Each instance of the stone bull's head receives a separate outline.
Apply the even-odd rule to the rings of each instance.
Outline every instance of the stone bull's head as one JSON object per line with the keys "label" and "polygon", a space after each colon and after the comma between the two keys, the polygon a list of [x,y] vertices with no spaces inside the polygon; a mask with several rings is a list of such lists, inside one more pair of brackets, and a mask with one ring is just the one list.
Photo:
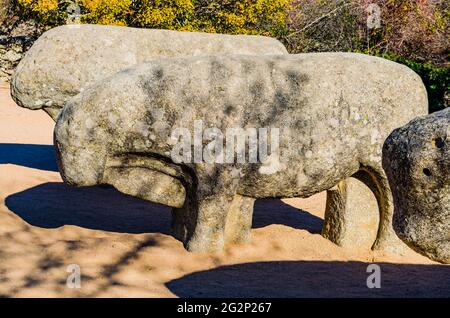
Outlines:
{"label": "stone bull's head", "polygon": [[[57,153],[59,170],[65,182],[77,186],[91,186],[108,183],[124,193],[156,203],[178,208],[183,206],[186,194],[186,188],[192,181],[188,168],[174,163],[167,151],[171,147],[165,142],[169,133],[154,128],[154,125],[142,122],[142,118],[133,120],[133,114],[127,113],[115,113],[113,108],[104,113],[94,97],[93,102],[96,108],[96,116],[85,108],[92,104],[86,103],[81,106],[81,99],[77,96],[68,103],[57,120],[54,133],[54,141]],[[104,95],[99,99],[106,100]],[[126,126],[131,122],[133,127]],[[148,116],[146,120],[151,121]]]}
{"label": "stone bull's head", "polygon": [[414,120],[405,126],[394,131],[386,140],[383,151],[383,166],[386,171],[393,192],[395,208],[394,219],[394,228],[398,236],[413,249],[439,262],[450,263],[450,109]]}

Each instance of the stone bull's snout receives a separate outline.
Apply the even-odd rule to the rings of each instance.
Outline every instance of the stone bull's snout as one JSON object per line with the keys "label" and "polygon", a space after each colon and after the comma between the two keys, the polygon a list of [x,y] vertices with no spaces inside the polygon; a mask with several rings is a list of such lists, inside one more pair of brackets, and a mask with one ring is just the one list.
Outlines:
{"label": "stone bull's snout", "polygon": [[[58,168],[64,181],[70,185],[79,186],[93,186],[101,183],[103,168],[104,158],[99,154],[94,151],[87,151],[89,150],[74,147],[70,147],[70,150],[63,152],[61,147],[67,147],[67,145],[62,146],[61,143],[55,141],[55,148],[57,155]],[[72,165],[80,167],[79,169],[71,169]]]}
{"label": "stone bull's snout", "polygon": [[94,144],[87,146],[81,143],[83,130],[78,127],[76,123],[66,122],[63,118],[59,118],[54,129],[54,144],[57,157],[58,168],[64,181],[71,185],[78,186],[92,186],[101,183],[105,164],[106,156],[105,147]]}
{"label": "stone bull's snout", "polygon": [[[54,142],[57,155],[58,167],[64,182],[74,186],[94,186],[100,184],[110,184],[121,192],[157,203],[177,208],[183,207],[186,195],[183,183],[190,183],[190,176],[184,172],[182,168],[175,164],[170,164],[157,157],[153,157],[151,152],[147,153],[123,154],[115,150],[107,144],[95,142],[96,138],[92,133],[88,119],[68,121],[63,117],[77,108],[71,104],[67,106],[67,111],[62,113],[56,124],[54,132]],[[88,138],[92,139],[89,145],[84,145],[80,142]]]}

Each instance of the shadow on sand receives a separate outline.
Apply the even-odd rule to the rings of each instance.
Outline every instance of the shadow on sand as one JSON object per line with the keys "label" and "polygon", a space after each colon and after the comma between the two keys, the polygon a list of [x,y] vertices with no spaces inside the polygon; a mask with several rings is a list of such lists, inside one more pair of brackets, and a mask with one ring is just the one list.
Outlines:
{"label": "shadow on sand", "polygon": [[50,145],[16,144],[10,144],[0,143],[0,164],[13,164],[36,169],[52,171],[58,171],[57,167],[54,147]]}
{"label": "shadow on sand", "polygon": [[262,200],[257,200],[255,203],[253,217],[253,228],[259,228],[274,224],[282,224],[293,228],[306,230],[312,234],[320,233],[323,225],[323,219],[320,218],[304,210],[296,208],[283,202],[283,201],[275,199],[266,199]]}
{"label": "shadow on sand", "polygon": [[[75,225],[91,229],[119,232],[134,233],[160,232],[165,234],[170,233],[170,208],[134,198],[123,194],[110,187],[99,187],[79,188],[69,187],[62,183],[46,183],[10,196],[5,200],[7,207],[31,225],[47,228],[53,228],[65,225]],[[254,210],[253,223],[253,228],[260,228],[272,224],[281,224],[295,228],[307,230],[312,233],[320,233],[323,223],[322,219],[302,210],[297,209],[279,200],[269,199],[256,201]],[[0,164],[9,163],[37,169],[52,171],[58,171],[57,167],[54,147],[50,145],[12,144],[0,144]]]}
{"label": "shadow on sand", "polygon": [[368,277],[372,272],[366,273],[368,263],[359,262],[291,261],[281,261],[277,262],[263,262],[249,263],[219,267],[209,270],[193,273],[167,283],[166,286],[175,294],[180,297],[334,297],[450,297],[450,266],[442,265],[425,265],[378,263],[381,270],[381,289],[368,289],[367,284]]}
{"label": "shadow on sand", "polygon": [[170,234],[170,208],[139,199],[123,194],[109,186],[84,187],[71,187],[59,182],[49,182],[9,196],[5,200],[5,205],[29,224],[44,228],[54,228],[66,225],[76,225],[84,228],[115,232],[137,234],[141,233],[158,232],[166,234]]}
{"label": "shadow on sand", "polygon": [[[108,186],[85,187],[79,188],[71,187],[59,182],[49,182],[9,196],[5,200],[6,206],[13,212],[31,225],[46,228],[54,228],[66,225],[74,225],[90,229],[134,234],[155,232],[170,234],[171,215],[170,208],[126,195]],[[261,200],[256,202],[254,210],[253,227],[258,228],[273,224],[282,224],[300,229],[304,229],[314,233],[320,232],[323,222],[320,218],[286,204],[279,200]]]}
{"label": "shadow on sand", "polygon": [[[381,289],[369,289],[366,285],[368,264],[362,262],[281,261],[249,263],[219,267],[214,269],[193,273],[167,283],[166,286],[175,294],[182,297],[450,297],[450,266],[440,265],[422,265],[379,263],[381,267]],[[170,208],[127,196],[108,186],[101,186],[85,188],[74,188],[58,182],[49,182],[11,195],[4,200],[8,208],[31,225],[46,228],[53,228],[65,225],[75,225],[90,229],[126,233],[150,233],[155,232],[170,234]],[[258,228],[273,224],[281,224],[315,233],[320,232],[323,222],[320,218],[286,204],[279,200],[260,200],[255,203],[253,227]],[[0,144],[0,163],[10,163],[43,170],[57,171],[53,146],[47,145]],[[135,253],[125,254],[119,263],[105,268],[104,275],[112,277]],[[45,268],[59,265],[55,260],[45,258],[41,265]],[[152,239],[141,243],[143,247],[156,244]],[[31,278],[26,284],[37,284]]]}

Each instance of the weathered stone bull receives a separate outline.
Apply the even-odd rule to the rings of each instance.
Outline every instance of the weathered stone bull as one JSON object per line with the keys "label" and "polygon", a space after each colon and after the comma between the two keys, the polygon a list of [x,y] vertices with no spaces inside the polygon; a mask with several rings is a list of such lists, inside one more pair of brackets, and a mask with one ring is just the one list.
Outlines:
{"label": "weathered stone bull", "polygon": [[44,109],[55,121],[61,109],[70,98],[82,91],[84,87],[133,65],[161,57],[192,56],[222,54],[288,54],[285,48],[278,40],[268,37],[258,36],[211,34],[196,32],[182,32],[165,30],[139,29],[126,27],[93,25],[65,25],[47,31],[36,41],[21,61],[15,71],[11,83],[11,95],[18,105],[31,109]]}
{"label": "weathered stone bull", "polygon": [[[254,200],[260,198],[306,197],[331,188],[327,204],[327,214],[345,215],[345,180],[352,176],[361,180],[373,191],[378,203],[380,219],[374,248],[394,248],[400,242],[392,230],[392,197],[386,177],[381,165],[381,153],[384,140],[393,129],[427,112],[427,94],[419,76],[406,67],[380,58],[348,53],[322,53],[272,56],[249,56],[239,55],[160,59],[133,67],[92,85],[70,100],[64,108],[55,126],[55,140],[61,174],[67,183],[79,186],[110,184],[125,193],[173,207],[173,229],[189,251],[216,251],[222,249],[224,242],[241,242],[249,240]],[[195,125],[199,120],[216,134],[233,127],[279,129],[279,144],[263,162],[241,163],[175,162],[172,154],[177,142],[173,137],[174,130],[181,128],[195,135]],[[326,221],[325,235],[340,231],[338,222]],[[200,146],[204,149],[208,142],[204,141]]]}
{"label": "weathered stone bull", "polygon": [[415,119],[406,125],[395,130],[386,140],[383,151],[383,166],[386,171],[393,193],[395,209],[394,216],[394,228],[399,237],[413,249],[422,254],[434,260],[445,263],[450,263],[450,108],[427,116]]}

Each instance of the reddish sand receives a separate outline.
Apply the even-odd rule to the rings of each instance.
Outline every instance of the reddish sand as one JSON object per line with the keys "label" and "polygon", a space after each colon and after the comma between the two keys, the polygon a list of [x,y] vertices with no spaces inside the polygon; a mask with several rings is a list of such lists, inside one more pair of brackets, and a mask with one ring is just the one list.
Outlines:
{"label": "reddish sand", "polygon": [[[0,94],[0,296],[13,297],[134,297],[198,297],[219,296],[328,297],[363,296],[367,297],[392,296],[450,296],[450,266],[439,265],[413,252],[403,256],[339,247],[320,236],[325,197],[322,193],[308,199],[270,200],[258,201],[255,208],[253,239],[252,244],[241,246],[229,246],[221,254],[197,254],[185,252],[181,243],[170,235],[170,209],[123,195],[111,188],[103,187],[85,189],[67,187],[62,183],[56,167],[52,145],[53,120],[42,111],[31,111],[17,107],[10,98],[8,84],[1,84]],[[366,286],[367,264],[374,261],[381,266],[381,289],[370,289]],[[69,264],[79,264],[81,271],[81,288],[75,289],[66,286]]]}

